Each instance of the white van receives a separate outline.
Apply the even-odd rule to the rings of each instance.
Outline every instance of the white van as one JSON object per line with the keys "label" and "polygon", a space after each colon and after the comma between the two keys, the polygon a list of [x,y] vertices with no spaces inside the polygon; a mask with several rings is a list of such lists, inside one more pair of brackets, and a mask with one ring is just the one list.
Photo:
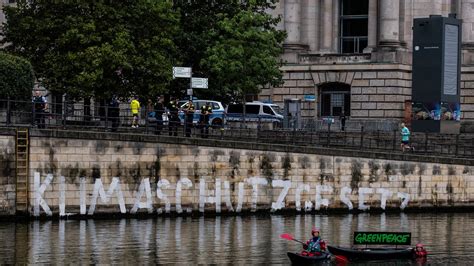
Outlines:
{"label": "white van", "polygon": [[[259,121],[262,122],[272,122],[275,126],[279,126],[283,121],[283,116],[276,110],[279,110],[278,106],[274,104],[265,103],[257,101],[252,102],[245,103],[245,120],[255,122]],[[227,107],[226,116],[226,120],[230,122],[231,121],[243,121],[244,115],[243,104],[231,104]]]}

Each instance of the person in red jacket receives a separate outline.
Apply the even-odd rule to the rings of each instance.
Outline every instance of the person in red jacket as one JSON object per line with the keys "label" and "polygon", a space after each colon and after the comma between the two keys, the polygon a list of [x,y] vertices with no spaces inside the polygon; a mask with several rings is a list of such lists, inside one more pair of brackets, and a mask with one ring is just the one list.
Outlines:
{"label": "person in red jacket", "polygon": [[424,244],[419,243],[417,244],[416,245],[414,250],[414,254],[416,258],[423,258],[427,256],[427,252],[423,245]]}
{"label": "person in red jacket", "polygon": [[312,236],[312,238],[307,241],[303,246],[305,250],[301,252],[302,255],[307,256],[320,256],[326,249],[326,245],[324,241],[320,237],[320,233],[319,229],[315,228],[313,228],[311,232]]}

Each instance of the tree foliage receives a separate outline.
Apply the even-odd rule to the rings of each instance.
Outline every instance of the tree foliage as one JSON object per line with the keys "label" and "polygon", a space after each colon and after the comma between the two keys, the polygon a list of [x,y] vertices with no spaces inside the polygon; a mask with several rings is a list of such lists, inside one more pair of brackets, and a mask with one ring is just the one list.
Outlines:
{"label": "tree foliage", "polygon": [[39,78],[48,89],[54,92],[66,93],[77,98],[92,96],[102,97],[117,94],[125,96],[135,93],[141,95],[152,95],[165,92],[171,78],[171,70],[177,55],[172,37],[176,34],[179,16],[172,8],[172,4],[168,1],[128,0],[116,1],[58,1],[34,0],[32,1],[18,1],[18,6],[5,8],[7,21],[3,28],[4,34],[3,43],[7,44],[7,49],[17,54],[23,55],[31,61]]}
{"label": "tree foliage", "polygon": [[263,86],[280,84],[282,76],[280,66],[279,57],[282,51],[282,43],[285,37],[285,32],[277,30],[276,26],[280,18],[275,18],[265,12],[274,7],[275,1],[264,1],[260,0],[238,1],[217,0],[213,1],[180,1],[177,5],[181,12],[181,25],[182,33],[177,37],[176,42],[182,56],[180,60],[186,66],[191,66],[196,76],[209,77],[209,90],[197,90],[200,97],[207,98],[213,98],[228,101],[234,100],[248,94],[258,93]]}
{"label": "tree foliage", "polygon": [[20,57],[11,55],[1,52],[0,53],[0,100],[5,100],[9,97],[13,99],[19,99],[24,100],[30,98],[34,84],[34,75],[32,67],[30,63],[26,60]]}
{"label": "tree foliage", "polygon": [[221,0],[205,1],[162,1],[136,0],[108,1],[70,1],[20,0],[16,7],[5,7],[7,22],[3,27],[3,42],[8,50],[30,60],[40,81],[52,92],[65,93],[76,98],[94,96],[102,98],[115,94],[126,96],[133,94],[149,96],[161,93],[182,94],[189,85],[189,79],[178,79],[171,81],[172,66],[189,66],[193,68],[194,77],[209,77],[209,90],[196,90],[197,97],[218,99],[228,101],[249,93],[258,93],[263,86],[278,84],[281,80],[278,59],[285,33],[274,29],[280,18],[273,18],[266,11],[274,6],[276,0],[258,0],[236,1]]}

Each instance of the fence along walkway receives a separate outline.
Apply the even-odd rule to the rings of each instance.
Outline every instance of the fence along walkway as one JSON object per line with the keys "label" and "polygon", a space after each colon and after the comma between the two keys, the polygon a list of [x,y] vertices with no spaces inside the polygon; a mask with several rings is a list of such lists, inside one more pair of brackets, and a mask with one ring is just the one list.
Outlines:
{"label": "fence along walkway", "polygon": [[[240,140],[256,143],[268,143],[301,146],[310,146],[331,147],[355,150],[370,150],[379,151],[402,152],[400,144],[401,136],[399,130],[383,131],[366,131],[363,126],[358,130],[353,130],[349,132],[333,131],[335,127],[329,128],[321,127],[303,130],[291,129],[266,129],[266,123],[253,122],[246,125],[228,123],[224,125],[211,126],[207,137],[217,139]],[[62,105],[49,104],[49,111],[40,114],[44,120],[44,128],[49,129],[84,130],[95,131],[111,131],[116,128],[116,132],[136,134],[157,134],[157,129],[160,129],[160,135],[169,135],[169,125],[166,114],[162,125],[158,128],[156,122],[148,119],[144,107],[142,110],[139,128],[131,128],[132,116],[127,104],[123,104],[120,109],[117,127],[112,128],[114,118],[108,116],[108,107],[95,105],[85,106],[81,104]],[[474,134],[462,134],[412,133],[410,140],[411,145],[414,149],[413,153],[421,155],[457,157],[462,158],[472,158],[474,154]],[[16,127],[38,127],[38,117],[31,102],[0,102],[0,125]],[[201,135],[201,125],[192,125],[190,137],[206,137],[206,135]],[[178,130],[178,137],[184,137],[187,125],[182,122],[177,124]]]}

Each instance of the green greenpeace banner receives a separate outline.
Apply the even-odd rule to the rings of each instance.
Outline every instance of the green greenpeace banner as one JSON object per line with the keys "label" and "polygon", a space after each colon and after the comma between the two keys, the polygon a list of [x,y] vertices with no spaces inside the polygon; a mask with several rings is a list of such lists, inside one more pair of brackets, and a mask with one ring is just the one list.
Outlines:
{"label": "green greenpeace banner", "polygon": [[354,244],[374,244],[403,245],[411,245],[411,233],[407,232],[354,232]]}

